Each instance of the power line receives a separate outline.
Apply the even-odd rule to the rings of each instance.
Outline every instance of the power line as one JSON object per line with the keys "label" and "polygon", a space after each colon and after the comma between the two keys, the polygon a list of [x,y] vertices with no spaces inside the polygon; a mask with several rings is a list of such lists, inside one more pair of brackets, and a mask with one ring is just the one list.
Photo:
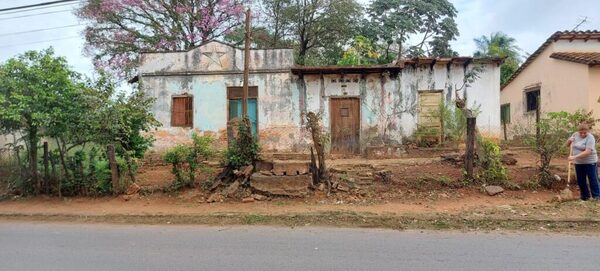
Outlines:
{"label": "power line", "polygon": [[56,27],[40,29],[36,29],[27,31],[16,32],[8,33],[0,33],[0,37],[7,36],[24,34],[29,33],[40,32],[45,31],[58,29],[69,28],[79,26],[81,26],[81,24],[73,24],[75,25],[71,25]]}
{"label": "power line", "polygon": [[18,46],[27,45],[43,43],[57,41],[72,39],[77,38],[81,38],[81,36],[68,36],[70,37],[65,37],[61,38],[53,39],[39,41],[24,43],[17,44],[13,44],[1,46],[0,47],[1,48],[15,47]]}
{"label": "power line", "polygon": [[67,3],[54,5],[50,6],[44,6],[35,8],[31,8],[22,10],[16,10],[5,12],[0,13],[0,17],[1,15],[5,15],[17,13],[29,12],[31,11],[44,9],[53,8],[71,5],[78,3],[76,2],[70,2],[72,3]]}
{"label": "power line", "polygon": [[65,10],[53,11],[38,13],[33,14],[29,14],[17,16],[10,17],[0,18],[0,21],[6,20],[19,18],[30,17],[34,16],[50,14],[59,13],[64,12],[71,11],[74,9],[67,9]]}
{"label": "power line", "polygon": [[42,7],[59,4],[66,3],[74,2],[78,1],[77,2],[80,0],[58,0],[56,1],[44,2],[35,4],[20,6],[12,7],[8,8],[0,9],[0,12],[10,11],[17,10],[27,9],[31,8]]}

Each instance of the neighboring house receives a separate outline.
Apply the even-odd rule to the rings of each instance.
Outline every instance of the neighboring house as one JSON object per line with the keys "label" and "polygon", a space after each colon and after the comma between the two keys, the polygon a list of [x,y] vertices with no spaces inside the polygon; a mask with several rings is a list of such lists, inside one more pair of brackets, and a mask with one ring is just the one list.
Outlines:
{"label": "neighboring house", "polygon": [[581,109],[588,111],[593,110],[595,118],[600,118],[600,31],[566,31],[555,33],[542,44],[521,66],[501,89],[501,121],[507,123],[507,128],[532,123],[539,100],[541,113],[562,111],[573,112]]}
{"label": "neighboring house", "polygon": [[[292,49],[251,50],[248,110],[253,132],[257,135],[263,151],[307,152],[310,141],[308,132],[304,129],[306,112],[321,113],[324,126],[331,137],[331,152],[336,153],[364,153],[368,147],[397,146],[406,138],[412,136],[418,126],[440,126],[439,120],[432,119],[431,115],[441,102],[452,103],[455,96],[455,88],[462,86],[465,73],[475,65],[483,66],[478,78],[467,90],[468,104],[479,108],[478,123],[480,131],[496,136],[500,134],[499,101],[499,59],[475,59],[468,57],[433,59],[411,59],[388,65],[352,66],[295,66]],[[154,53],[143,53],[138,78],[141,88],[148,95],[157,99],[153,109],[155,116],[164,125],[156,131],[155,149],[162,149],[177,143],[188,141],[192,132],[214,135],[222,145],[226,144],[230,131],[229,123],[241,116],[241,107],[243,68],[243,50],[220,42],[212,41],[186,52]]]}

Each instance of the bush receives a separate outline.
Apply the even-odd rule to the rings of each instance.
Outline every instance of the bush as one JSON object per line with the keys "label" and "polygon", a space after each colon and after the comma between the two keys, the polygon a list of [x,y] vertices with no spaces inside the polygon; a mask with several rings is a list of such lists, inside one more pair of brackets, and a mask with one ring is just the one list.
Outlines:
{"label": "bush", "polygon": [[[550,164],[552,159],[557,155],[563,153],[567,153],[568,149],[565,144],[566,140],[577,130],[577,126],[581,123],[586,123],[592,127],[598,121],[592,117],[592,112],[585,112],[580,110],[574,113],[562,112],[550,112],[540,118],[539,123],[527,126],[519,125],[515,126],[517,136],[521,138],[526,145],[533,147],[534,151],[540,155],[540,165],[538,169],[538,180],[539,184],[547,188],[551,188],[554,181],[553,175],[550,170]],[[536,135],[536,129],[539,130],[539,139]]]}
{"label": "bush", "polygon": [[186,145],[180,144],[168,150],[163,156],[163,160],[171,164],[172,164],[172,172],[175,176],[175,180],[173,183],[171,188],[176,190],[186,187],[193,186],[195,180],[196,172],[199,168],[205,172],[206,168],[200,167],[200,161],[207,160],[214,156],[216,152],[211,145],[215,139],[209,136],[200,136],[194,133],[192,136],[193,145]]}
{"label": "bush", "polygon": [[225,163],[234,168],[238,169],[244,166],[252,165],[259,157],[260,147],[255,137],[251,133],[249,126],[249,120],[245,119],[237,125],[237,136],[233,137],[235,138],[229,142],[229,146],[225,154]]}
{"label": "bush", "polygon": [[499,146],[491,140],[486,138],[481,137],[478,139],[480,148],[479,155],[479,163],[482,170],[478,175],[478,179],[482,181],[487,184],[502,185],[507,185],[508,177],[507,169],[503,165],[501,161],[502,157]]}
{"label": "bush", "polygon": [[442,121],[443,125],[444,141],[456,142],[463,141],[466,134],[466,118],[463,113],[463,111],[455,108],[454,104],[447,103],[441,102],[438,107],[438,108],[433,114],[434,117],[438,118]]}

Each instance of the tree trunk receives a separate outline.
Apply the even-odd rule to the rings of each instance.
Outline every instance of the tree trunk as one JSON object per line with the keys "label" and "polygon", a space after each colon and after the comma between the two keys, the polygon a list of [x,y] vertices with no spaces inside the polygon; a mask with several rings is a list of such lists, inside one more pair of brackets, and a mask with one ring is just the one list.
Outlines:
{"label": "tree trunk", "polygon": [[46,142],[43,142],[43,154],[44,174],[44,185],[43,189],[47,195],[49,192],[50,175],[49,170],[49,157],[48,142],[44,141]]}
{"label": "tree trunk", "polygon": [[37,128],[33,127],[29,129],[28,137],[29,151],[29,168],[30,172],[31,182],[35,187],[35,194],[39,194],[41,187],[41,183],[38,177],[37,166],[37,160],[38,152],[37,145],[38,141],[37,132]]}
{"label": "tree trunk", "polygon": [[[64,144],[61,144],[59,139],[57,137],[56,141],[59,152],[60,161],[62,169],[63,176],[66,180],[70,180],[70,177],[68,169],[66,163],[65,158],[65,154],[66,152]],[[59,197],[62,197],[62,186],[61,188],[62,180],[60,179],[57,180],[57,185],[58,193]]]}
{"label": "tree trunk", "polygon": [[111,170],[111,177],[113,194],[117,194],[120,193],[119,176],[118,167],[115,155],[115,150],[114,145],[111,144],[107,146],[107,156]]}
{"label": "tree trunk", "polygon": [[125,149],[124,154],[128,169],[128,173],[132,183],[135,183],[135,174],[133,170],[134,164],[133,166],[133,161],[131,157],[131,156],[127,150],[126,151]]}
{"label": "tree trunk", "polygon": [[466,178],[469,180],[473,180],[474,176],[474,162],[476,126],[476,118],[472,117],[467,117],[467,134],[466,143],[465,164]]}

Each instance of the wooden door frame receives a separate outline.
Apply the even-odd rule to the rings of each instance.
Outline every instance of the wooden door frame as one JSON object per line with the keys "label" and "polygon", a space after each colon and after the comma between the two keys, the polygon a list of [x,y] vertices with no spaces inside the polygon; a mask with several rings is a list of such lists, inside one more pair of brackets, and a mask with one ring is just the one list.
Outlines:
{"label": "wooden door frame", "polygon": [[[332,115],[332,104],[333,100],[338,99],[354,99],[358,100],[358,127],[359,131],[358,136],[358,153],[354,153],[356,154],[360,154],[361,152],[361,144],[360,140],[362,137],[362,110],[361,97],[358,95],[331,95],[333,96],[329,96],[329,128],[330,134],[331,139],[333,138],[333,131],[332,126],[333,128]],[[333,141],[332,139],[331,142],[331,149],[333,149]]]}
{"label": "wooden door frame", "polygon": [[[225,89],[226,110],[227,115],[226,122],[226,130],[227,132],[229,126],[229,122],[231,118],[230,113],[230,100],[240,100],[243,98],[235,99],[230,99],[229,93],[229,89],[232,88],[244,88],[241,86],[226,86]],[[259,87],[256,85],[252,85],[254,86],[249,86],[249,91],[250,93],[250,88],[256,88],[256,96],[252,98],[256,99],[256,121],[257,125],[256,130],[256,139],[258,142],[260,128],[259,130],[260,123],[259,114]],[[250,94],[247,99],[251,99],[251,98]]]}

